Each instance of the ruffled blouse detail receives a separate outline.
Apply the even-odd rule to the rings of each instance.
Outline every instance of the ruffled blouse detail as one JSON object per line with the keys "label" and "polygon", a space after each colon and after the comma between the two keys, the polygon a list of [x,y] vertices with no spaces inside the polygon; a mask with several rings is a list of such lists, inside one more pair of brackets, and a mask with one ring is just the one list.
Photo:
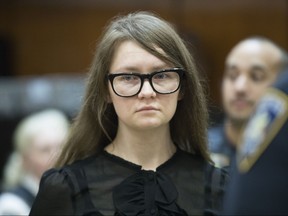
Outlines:
{"label": "ruffled blouse detail", "polygon": [[172,216],[187,216],[188,214],[176,203],[178,195],[177,189],[168,176],[162,173],[158,172],[141,170],[141,171],[129,177],[124,180],[118,185],[113,189],[113,197],[114,205],[116,209],[115,216],[147,216],[151,215]]}

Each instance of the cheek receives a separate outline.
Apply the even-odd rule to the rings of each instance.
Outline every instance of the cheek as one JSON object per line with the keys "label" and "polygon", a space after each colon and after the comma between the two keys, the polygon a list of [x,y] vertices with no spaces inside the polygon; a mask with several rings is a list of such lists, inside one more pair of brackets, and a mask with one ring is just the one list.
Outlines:
{"label": "cheek", "polygon": [[119,117],[127,115],[129,112],[129,108],[130,110],[133,104],[130,102],[129,98],[123,98],[116,95],[112,93],[110,99],[111,97],[111,102],[113,105],[116,113]]}
{"label": "cheek", "polygon": [[115,111],[117,115],[117,116],[122,117],[120,116],[125,116],[128,112],[129,108],[131,107],[127,101],[126,103],[119,101],[114,101],[113,104]]}
{"label": "cheek", "polygon": [[170,106],[170,109],[168,111],[169,121],[172,119],[175,113],[177,108],[177,104],[174,106]]}
{"label": "cheek", "polygon": [[[172,97],[170,97],[162,98],[162,103],[160,102],[163,109],[164,110],[166,110],[166,113],[172,118],[176,111],[179,99],[179,96],[177,95],[170,95],[168,95]],[[161,99],[160,100],[161,102]]]}
{"label": "cheek", "polygon": [[232,84],[226,83],[224,83],[221,90],[222,92],[221,91],[222,97],[222,99],[224,103],[231,97],[233,90],[230,86]]}
{"label": "cheek", "polygon": [[53,155],[49,152],[50,153],[46,152],[42,152],[40,151],[36,153],[35,152],[32,156],[31,154],[30,161],[35,164],[39,164],[41,166],[48,163],[50,159],[52,156]]}
{"label": "cheek", "polygon": [[251,96],[253,95],[255,100],[261,99],[259,98],[264,94],[266,90],[269,86],[268,84],[264,84],[260,86],[255,86],[254,90],[255,91],[251,92]]}
{"label": "cheek", "polygon": [[228,79],[224,79],[223,83],[222,84],[222,91],[223,93],[228,91],[232,91],[235,85],[236,81],[233,81]]}
{"label": "cheek", "polygon": [[35,155],[28,156],[25,161],[25,165],[27,170],[31,170],[31,172],[37,175],[41,175],[45,170],[49,168],[47,158],[44,158],[43,155],[39,154],[35,154]]}

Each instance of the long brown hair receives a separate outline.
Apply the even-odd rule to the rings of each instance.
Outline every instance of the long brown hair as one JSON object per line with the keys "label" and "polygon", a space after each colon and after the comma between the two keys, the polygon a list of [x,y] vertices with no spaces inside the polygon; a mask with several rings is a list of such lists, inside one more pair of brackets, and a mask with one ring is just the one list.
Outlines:
{"label": "long brown hair", "polygon": [[[206,130],[208,117],[205,97],[193,57],[190,53],[182,40],[171,25],[154,14],[147,12],[138,12],[114,18],[106,28],[96,49],[96,52],[90,69],[84,102],[80,111],[72,126],[68,140],[62,151],[56,164],[57,167],[65,165],[99,152],[115,138],[118,126],[118,119],[112,104],[107,101],[108,95],[108,82],[105,76],[109,71],[114,51],[120,43],[126,40],[131,40],[136,42],[146,50],[152,54],[165,61],[170,63],[176,67],[180,67],[185,69],[185,78],[181,88],[181,93],[184,97],[178,103],[176,112],[170,123],[171,136],[174,142],[182,149],[204,158],[210,160],[207,150]],[[160,52],[155,48],[160,48],[164,51],[164,55]]]}

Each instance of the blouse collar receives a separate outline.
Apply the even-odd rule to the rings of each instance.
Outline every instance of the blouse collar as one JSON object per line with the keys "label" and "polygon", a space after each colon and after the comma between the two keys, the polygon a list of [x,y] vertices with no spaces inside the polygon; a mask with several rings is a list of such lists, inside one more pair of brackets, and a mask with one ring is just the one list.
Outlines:
{"label": "blouse collar", "polygon": [[[142,166],[134,163],[130,161],[124,159],[118,156],[114,155],[110,153],[105,150],[103,150],[102,155],[111,161],[116,163],[125,167],[133,170],[138,171],[142,170]],[[172,163],[173,165],[173,161],[175,161],[178,157],[180,153],[183,150],[180,150],[177,146],[176,152],[166,161],[160,165],[156,168],[156,171],[159,171],[170,165]]]}

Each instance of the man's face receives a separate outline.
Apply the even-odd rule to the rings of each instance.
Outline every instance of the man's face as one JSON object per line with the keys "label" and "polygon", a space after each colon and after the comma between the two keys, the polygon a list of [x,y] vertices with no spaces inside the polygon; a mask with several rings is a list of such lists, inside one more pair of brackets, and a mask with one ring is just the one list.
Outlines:
{"label": "man's face", "polygon": [[278,64],[280,57],[280,53],[276,48],[269,44],[253,40],[249,40],[240,44],[233,49],[226,60],[225,72],[222,85],[222,93],[223,105],[227,116],[232,122],[245,123],[253,112],[258,101],[262,95],[265,89],[275,81],[278,70]]}

